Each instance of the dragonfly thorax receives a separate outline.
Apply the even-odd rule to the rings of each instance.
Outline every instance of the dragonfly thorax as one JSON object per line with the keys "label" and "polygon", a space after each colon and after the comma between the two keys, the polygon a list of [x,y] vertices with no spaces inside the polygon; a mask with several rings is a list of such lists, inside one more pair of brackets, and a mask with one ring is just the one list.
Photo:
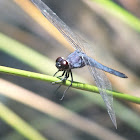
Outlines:
{"label": "dragonfly thorax", "polygon": [[69,69],[69,65],[67,61],[68,60],[66,60],[62,57],[58,57],[56,60],[56,67],[61,71]]}

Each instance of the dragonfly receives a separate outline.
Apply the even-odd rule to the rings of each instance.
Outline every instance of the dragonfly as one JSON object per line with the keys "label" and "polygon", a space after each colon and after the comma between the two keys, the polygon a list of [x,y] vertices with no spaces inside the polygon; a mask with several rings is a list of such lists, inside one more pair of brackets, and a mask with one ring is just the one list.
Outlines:
{"label": "dragonfly", "polygon": [[[58,77],[64,77],[60,80],[63,81],[67,80],[71,75],[71,83],[68,88],[72,86],[73,80],[72,69],[81,68],[85,66],[88,66],[88,68],[99,90],[101,97],[102,97],[107,109],[107,111],[113,123],[117,130],[117,125],[115,113],[113,106],[113,99],[112,95],[108,94],[107,95],[107,90],[112,90],[111,84],[109,80],[105,74],[104,71],[119,77],[123,78],[127,78],[128,77],[124,74],[120,72],[110,68],[98,62],[94,59],[88,56],[86,52],[89,45],[86,41],[81,38],[76,34],[59,18],[43,1],[39,0],[31,0],[32,2],[51,23],[53,25],[54,25],[63,36],[71,45],[71,46],[76,50],[72,53],[65,59],[62,57],[58,57],[56,60],[56,66],[58,69],[58,71],[53,75],[55,76],[58,72],[63,71],[62,75]],[[66,89],[65,91],[62,98],[62,100],[66,92]]]}

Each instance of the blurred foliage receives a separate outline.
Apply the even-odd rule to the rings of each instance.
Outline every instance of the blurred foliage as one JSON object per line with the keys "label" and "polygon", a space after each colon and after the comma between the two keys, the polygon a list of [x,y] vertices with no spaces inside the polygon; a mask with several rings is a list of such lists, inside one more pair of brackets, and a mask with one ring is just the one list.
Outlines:
{"label": "blurred foliage", "polygon": [[[69,90],[69,93],[61,103],[59,100],[59,94],[54,94],[57,87],[44,82],[1,74],[1,78],[11,82],[12,84],[6,82],[0,79],[1,81],[0,93],[5,96],[1,96],[1,102],[15,112],[19,116],[31,125],[33,129],[38,129],[42,135],[49,139],[77,139],[114,139],[136,139],[134,140],[140,139],[139,132],[140,132],[139,119],[140,114],[138,105],[122,101],[115,101],[115,108],[117,116],[118,129],[115,130],[109,118],[102,101],[99,95],[89,93],[75,94],[82,91],[76,90]],[[131,1],[127,0],[110,0],[106,1],[102,0],[81,0],[83,1],[76,0],[68,1],[64,0],[58,1],[44,0],[45,3],[64,21],[76,32],[81,34],[85,39],[92,43],[98,60],[106,65],[124,72],[129,78],[125,80],[119,78],[111,75],[108,75],[115,90],[139,97],[140,89],[140,77],[140,65],[139,61],[140,53],[139,45],[140,41],[139,30],[139,12],[140,2],[136,0]],[[4,0],[0,0],[0,7],[0,32],[20,42],[23,46],[19,44],[15,44],[15,46],[7,49],[1,44],[2,40],[0,40],[0,65],[26,70],[50,74],[51,76],[57,70],[54,63],[57,56],[66,56],[70,53],[68,49],[64,48],[68,45],[63,39],[61,35],[48,24],[47,21],[33,5],[27,0],[14,1]],[[26,139],[1,121],[0,138],[4,140]],[[91,84],[92,80],[86,69],[81,69],[73,71],[80,76],[79,77],[74,75],[74,81],[86,82]],[[52,108],[55,102],[57,107],[61,105],[68,109],[61,110],[57,108]],[[69,113],[68,108],[77,112],[78,117],[74,112],[73,117]],[[42,107],[43,114],[33,109],[42,110],[38,107]],[[32,96],[28,96],[31,95],[25,93],[30,91],[34,92]],[[62,94],[64,90],[63,88],[58,91],[58,93]],[[4,120],[8,117],[10,118],[10,114],[7,113]],[[2,109],[3,113],[5,113],[7,109]],[[22,135],[22,130],[17,129]],[[26,130],[26,134],[31,133]],[[17,119],[13,120],[18,123]],[[24,90],[20,90],[22,86]],[[57,121],[53,119],[57,117]],[[7,40],[7,43],[12,43]],[[41,96],[36,96],[37,93]],[[22,47],[24,46],[31,46],[29,47]]]}

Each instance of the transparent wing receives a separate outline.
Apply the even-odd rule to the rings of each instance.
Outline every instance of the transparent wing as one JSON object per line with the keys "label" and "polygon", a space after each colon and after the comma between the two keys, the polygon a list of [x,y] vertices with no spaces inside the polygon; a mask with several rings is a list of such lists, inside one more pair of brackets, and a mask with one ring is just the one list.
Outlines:
{"label": "transparent wing", "polygon": [[[88,66],[89,69],[94,78],[96,84],[99,90],[100,94],[102,97],[107,108],[108,113],[115,127],[117,128],[116,118],[114,109],[113,108],[113,99],[112,95],[107,94],[106,91],[107,90],[112,90],[111,84],[109,80],[106,76],[104,72],[94,67]],[[90,65],[90,61],[88,61],[89,63]]]}
{"label": "transparent wing", "polygon": [[57,28],[64,37],[72,46],[75,50],[83,51],[82,50],[82,48],[80,48],[79,41],[79,40],[76,34],[72,32],[72,30],[57,16],[45,3],[40,0],[31,0],[42,13],[53,25]]}
{"label": "transparent wing", "polygon": [[89,70],[94,79],[95,82],[99,90],[101,97],[102,97],[107,108],[108,113],[115,127],[117,128],[116,118],[114,109],[113,108],[113,96],[106,93],[106,90],[112,90],[111,84],[109,80],[103,71],[91,66],[92,65],[90,59],[90,57],[86,56],[88,52],[88,56],[90,53],[92,57],[93,53],[93,52],[88,50],[92,50],[92,49],[88,43],[84,40],[83,40],[80,38],[79,37],[80,45],[82,45],[82,49],[83,49],[86,55],[83,55],[82,57],[86,65],[88,65]]}
{"label": "transparent wing", "polygon": [[[101,97],[102,97],[107,108],[108,113],[115,127],[117,128],[116,118],[114,109],[113,108],[113,96],[106,93],[106,90],[112,90],[112,88],[111,84],[109,80],[103,71],[91,66],[92,65],[89,57],[85,55],[84,54],[84,58],[82,55],[82,57],[86,65],[88,65],[89,70],[94,79],[95,82],[99,90]],[[91,48],[89,44],[84,40],[80,39],[80,42],[82,46],[85,53],[86,55],[87,53],[92,55],[90,51],[89,53],[89,48],[91,51]]]}

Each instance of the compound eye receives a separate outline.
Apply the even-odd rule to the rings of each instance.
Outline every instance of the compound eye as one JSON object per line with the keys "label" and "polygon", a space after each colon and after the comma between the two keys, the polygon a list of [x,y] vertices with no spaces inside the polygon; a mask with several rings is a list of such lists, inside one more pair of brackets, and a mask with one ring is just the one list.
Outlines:
{"label": "compound eye", "polygon": [[67,61],[62,57],[58,57],[56,60],[56,67],[60,70],[65,70],[69,68],[69,65]]}
{"label": "compound eye", "polygon": [[62,57],[58,57],[56,60],[56,62],[60,62],[65,59]]}
{"label": "compound eye", "polygon": [[61,62],[63,69],[68,69],[69,67],[69,65],[67,61],[65,60],[64,60]]}
{"label": "compound eye", "polygon": [[68,65],[68,63],[65,59],[64,61],[63,59],[62,64],[64,66]]}

